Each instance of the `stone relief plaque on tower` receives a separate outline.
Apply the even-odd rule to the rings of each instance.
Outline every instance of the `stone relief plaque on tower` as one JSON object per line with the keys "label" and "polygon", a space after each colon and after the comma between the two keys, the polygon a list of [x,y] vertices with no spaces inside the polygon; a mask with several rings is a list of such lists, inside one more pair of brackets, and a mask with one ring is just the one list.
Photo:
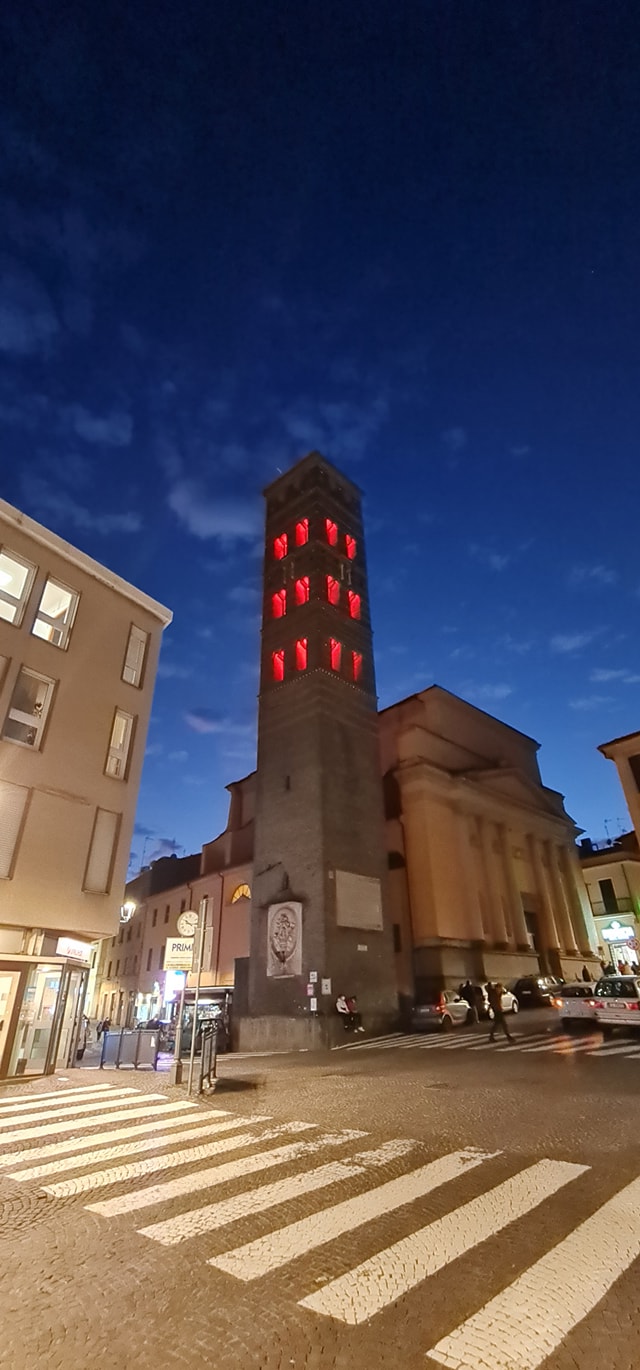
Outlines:
{"label": "stone relief plaque on tower", "polygon": [[302,975],[302,905],[298,902],[289,902],[270,905],[268,909],[267,930],[267,976],[275,978]]}
{"label": "stone relief plaque on tower", "polygon": [[375,931],[383,928],[382,894],[381,882],[377,879],[339,870],[335,872],[336,886],[336,921],[339,926],[363,929]]}

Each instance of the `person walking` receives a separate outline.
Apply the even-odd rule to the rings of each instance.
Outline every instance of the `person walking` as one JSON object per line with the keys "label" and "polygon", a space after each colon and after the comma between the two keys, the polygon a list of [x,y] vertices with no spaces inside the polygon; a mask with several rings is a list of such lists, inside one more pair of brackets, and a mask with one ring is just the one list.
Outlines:
{"label": "person walking", "polygon": [[501,1027],[508,1041],[513,1042],[513,1038],[509,1032],[502,1006],[502,997],[505,992],[503,985],[499,982],[490,982],[487,989],[489,1004],[492,1015],[489,1040],[492,1044],[495,1040],[495,1034],[497,1027]]}
{"label": "person walking", "polygon": [[469,1006],[468,1022],[475,1023],[478,1021],[478,1014],[475,989],[469,979],[465,983],[461,984],[459,992],[461,998],[467,1002]]}

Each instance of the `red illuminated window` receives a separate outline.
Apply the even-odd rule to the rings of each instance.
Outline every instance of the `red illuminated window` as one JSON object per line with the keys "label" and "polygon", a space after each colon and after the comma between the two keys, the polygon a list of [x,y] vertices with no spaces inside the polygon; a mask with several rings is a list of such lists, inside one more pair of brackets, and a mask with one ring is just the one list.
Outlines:
{"label": "red illuminated window", "polygon": [[287,556],[288,546],[288,538],[286,533],[283,533],[274,539],[274,555],[276,559],[282,559]]}
{"label": "red illuminated window", "polygon": [[345,539],[346,553],[347,557],[352,560],[356,557],[357,546],[355,538],[347,534]]}
{"label": "red illuminated window", "polygon": [[295,662],[297,670],[306,670],[308,662],[308,641],[306,638],[297,640],[295,646]]}
{"label": "red illuminated window", "polygon": [[325,521],[326,534],[329,545],[336,546],[338,541],[338,528],[335,522],[327,518]]}
{"label": "red illuminated window", "polygon": [[272,652],[272,676],[275,681],[281,681],[284,679],[285,657],[284,649]]}
{"label": "red illuminated window", "polygon": [[342,644],[338,641],[332,638],[329,640],[330,656],[330,665],[332,670],[336,671],[340,671],[341,667],[342,649]]}
{"label": "red illuminated window", "polygon": [[338,605],[340,597],[340,585],[337,579],[329,575],[326,577],[327,589],[327,601],[333,605]]}
{"label": "red illuminated window", "polygon": [[286,590],[283,588],[272,595],[272,616],[275,618],[283,617],[286,613]]}
{"label": "red illuminated window", "polygon": [[355,619],[360,619],[361,615],[361,596],[353,591],[349,590],[348,595],[349,615]]}
{"label": "red illuminated window", "polygon": [[295,542],[297,546],[301,546],[307,543],[309,539],[309,520],[305,518],[297,522],[295,530]]}
{"label": "red illuminated window", "polygon": [[356,682],[360,681],[362,673],[362,666],[363,658],[361,653],[353,651],[352,654],[352,672],[353,680]]}
{"label": "red illuminated window", "polygon": [[296,605],[301,605],[309,601],[310,589],[309,576],[304,576],[295,581],[295,601]]}

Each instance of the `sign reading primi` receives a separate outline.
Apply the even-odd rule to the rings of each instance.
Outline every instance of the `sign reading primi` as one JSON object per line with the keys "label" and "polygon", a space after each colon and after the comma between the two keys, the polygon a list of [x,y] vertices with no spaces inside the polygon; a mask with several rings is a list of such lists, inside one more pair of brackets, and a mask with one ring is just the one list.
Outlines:
{"label": "sign reading primi", "polygon": [[191,970],[194,952],[194,937],[181,938],[175,937],[167,940],[165,947],[164,970]]}

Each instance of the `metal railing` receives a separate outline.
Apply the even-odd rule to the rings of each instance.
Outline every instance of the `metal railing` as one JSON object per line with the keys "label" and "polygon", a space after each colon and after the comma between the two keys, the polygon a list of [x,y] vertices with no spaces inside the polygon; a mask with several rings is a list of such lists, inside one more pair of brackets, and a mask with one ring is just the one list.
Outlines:
{"label": "metal railing", "polygon": [[156,1071],[159,1051],[159,1034],[158,1030],[124,1029],[103,1034],[100,1067],[111,1066],[117,1069],[121,1066],[129,1066],[135,1069],[144,1066],[150,1066]]}
{"label": "metal railing", "polygon": [[198,1081],[198,1094],[202,1094],[205,1084],[208,1089],[213,1089],[216,1078],[217,1058],[217,1028],[215,1023],[203,1028],[201,1038],[201,1050]]}

